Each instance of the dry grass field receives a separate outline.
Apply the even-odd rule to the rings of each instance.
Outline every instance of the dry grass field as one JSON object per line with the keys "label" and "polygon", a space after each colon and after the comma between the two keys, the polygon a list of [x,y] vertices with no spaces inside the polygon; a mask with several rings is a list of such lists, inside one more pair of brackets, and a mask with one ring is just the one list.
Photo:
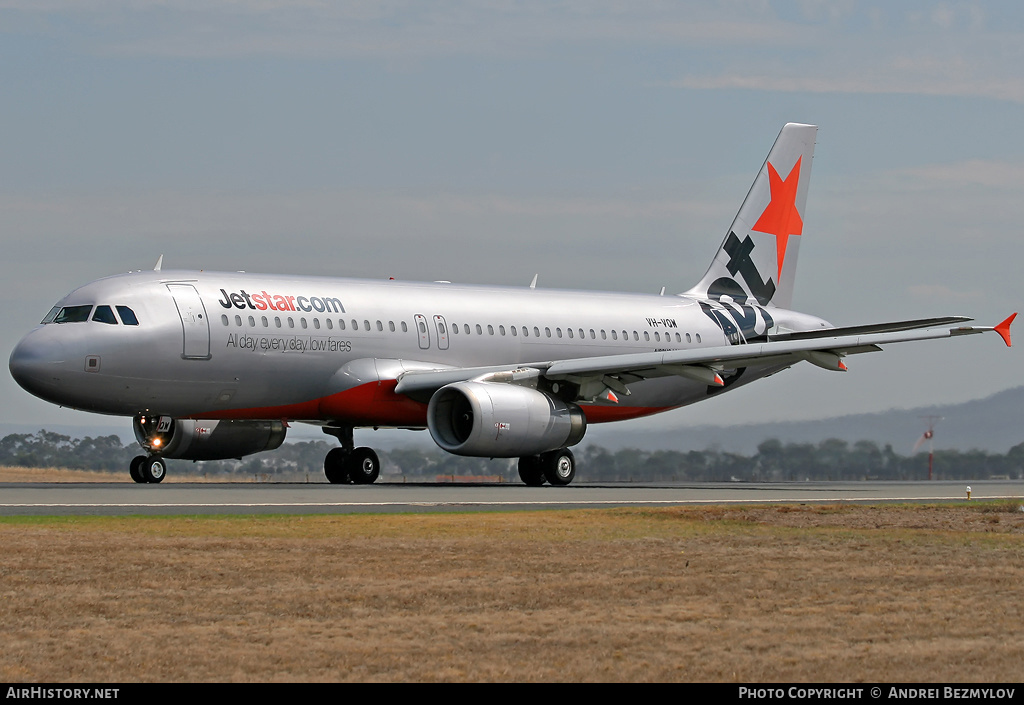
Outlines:
{"label": "dry grass field", "polygon": [[1024,658],[1022,586],[1024,582],[1024,515],[1016,502],[943,505],[714,507],[492,513],[267,517],[126,517],[8,518],[0,521],[1,681],[1017,681]]}
{"label": "dry grass field", "polygon": [[[0,482],[21,483],[106,483],[117,482],[133,484],[127,469],[120,471],[94,471],[52,467],[44,468],[35,468],[11,466],[0,466]],[[215,477],[207,478],[199,474],[169,473],[163,482],[169,483],[182,482],[194,483],[235,481],[240,482],[255,482],[254,478],[245,476],[229,477]]]}

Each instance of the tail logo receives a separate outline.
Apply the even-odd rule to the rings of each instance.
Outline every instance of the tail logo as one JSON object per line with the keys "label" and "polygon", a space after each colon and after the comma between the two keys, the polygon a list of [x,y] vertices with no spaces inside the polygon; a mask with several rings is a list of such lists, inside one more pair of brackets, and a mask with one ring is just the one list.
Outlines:
{"label": "tail logo", "polygon": [[776,281],[780,281],[789,237],[802,234],[802,218],[795,205],[802,156],[797,161],[787,177],[782,179],[772,164],[768,163],[770,194],[770,202],[752,228],[755,231],[774,235],[776,239],[778,277]]}

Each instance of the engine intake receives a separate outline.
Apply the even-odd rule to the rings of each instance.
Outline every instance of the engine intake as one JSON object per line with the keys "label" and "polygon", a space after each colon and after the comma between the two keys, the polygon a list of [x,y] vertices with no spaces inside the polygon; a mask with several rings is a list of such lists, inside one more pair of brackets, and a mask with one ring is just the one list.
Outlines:
{"label": "engine intake", "polygon": [[168,458],[194,460],[218,460],[235,458],[277,448],[283,443],[287,430],[281,421],[245,420],[199,420],[140,415],[133,418],[133,428],[137,440],[145,450]]}
{"label": "engine intake", "polygon": [[443,387],[433,394],[428,407],[427,420],[429,431],[435,443],[445,451],[458,455],[484,457],[520,457],[534,455],[579,443],[585,435],[587,425],[585,416],[578,406],[552,397],[531,388],[499,383],[475,382],[459,382]]}

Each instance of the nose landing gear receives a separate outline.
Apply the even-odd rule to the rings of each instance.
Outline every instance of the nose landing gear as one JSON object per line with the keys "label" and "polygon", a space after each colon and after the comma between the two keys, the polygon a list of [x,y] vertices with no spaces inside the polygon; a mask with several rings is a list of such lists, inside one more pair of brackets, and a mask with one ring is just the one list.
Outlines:
{"label": "nose landing gear", "polygon": [[135,482],[140,484],[149,483],[160,483],[166,475],[166,466],[165,461],[161,456],[137,456],[130,462],[130,475]]}

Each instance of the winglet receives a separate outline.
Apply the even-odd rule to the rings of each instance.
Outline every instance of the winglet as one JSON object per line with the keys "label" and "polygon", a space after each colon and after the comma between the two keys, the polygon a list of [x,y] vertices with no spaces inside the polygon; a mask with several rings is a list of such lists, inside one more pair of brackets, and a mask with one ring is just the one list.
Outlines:
{"label": "winglet", "polygon": [[1016,312],[994,327],[994,329],[1002,338],[1007,346],[1007,347],[1011,347],[1010,326],[1017,314]]}
{"label": "winglet", "polygon": [[154,267],[154,271],[161,271],[163,258],[163,254],[161,254],[158,258],[158,259]]}

